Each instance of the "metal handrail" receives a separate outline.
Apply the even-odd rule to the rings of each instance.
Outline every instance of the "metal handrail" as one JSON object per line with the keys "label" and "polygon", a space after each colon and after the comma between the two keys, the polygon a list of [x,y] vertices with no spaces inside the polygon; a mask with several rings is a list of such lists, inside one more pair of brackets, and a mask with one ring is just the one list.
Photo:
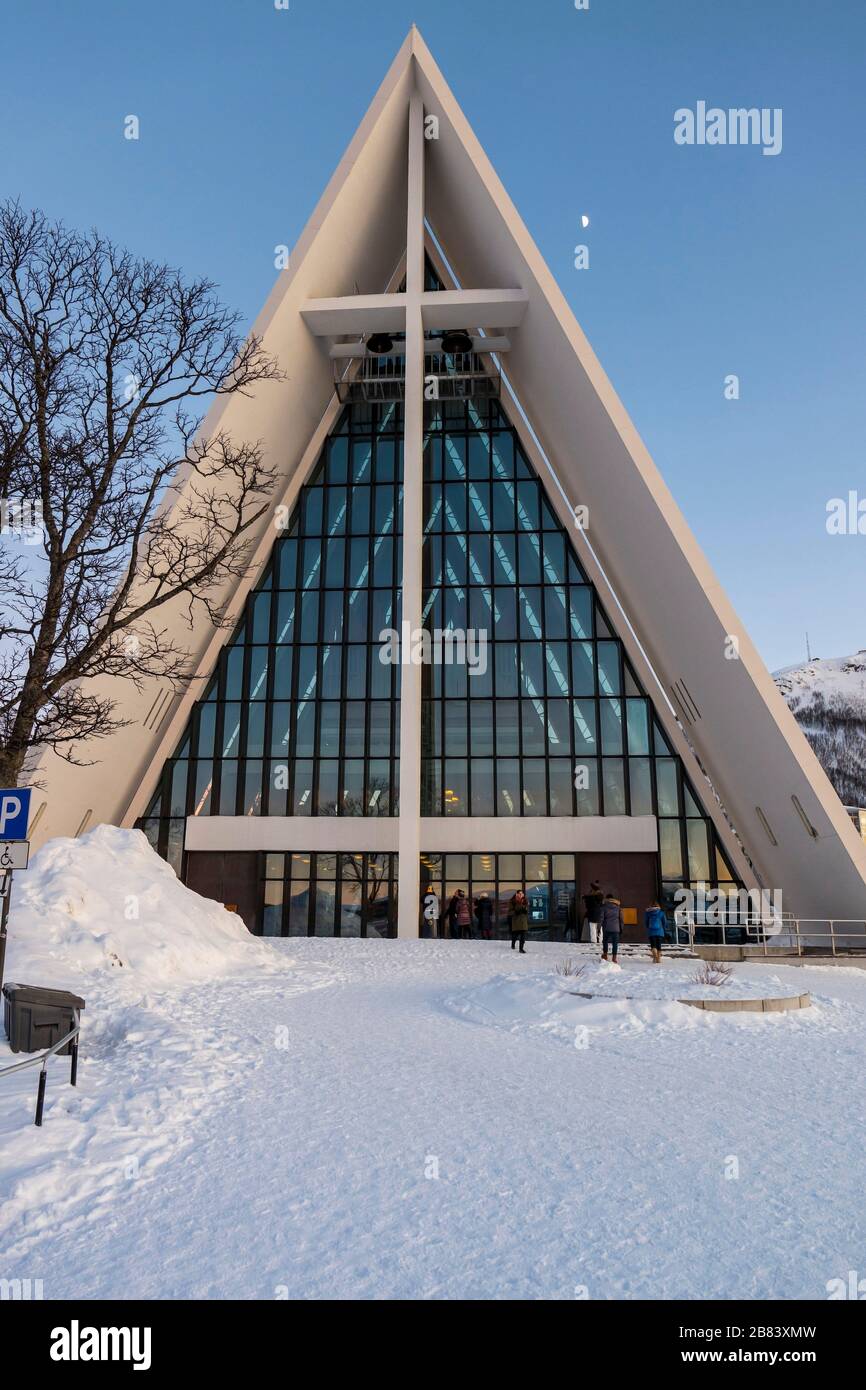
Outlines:
{"label": "metal handrail", "polygon": [[830,953],[835,956],[841,952],[866,951],[866,918],[834,919],[827,918],[805,919],[783,912],[772,923],[757,916],[737,921],[708,922],[699,918],[704,914],[687,913],[675,921],[675,930],[687,930],[690,947],[694,945],[696,928],[718,930],[721,934],[721,944],[726,946],[726,931],[746,932],[750,936],[757,937],[756,945],[762,946],[764,955],[768,955],[770,945],[795,947],[799,958],[811,946],[829,944]]}
{"label": "metal handrail", "polygon": [[[798,956],[802,956],[807,949],[815,944],[815,939],[829,939],[831,954],[835,957],[840,951],[849,952],[866,949],[866,919],[814,919],[790,918],[786,916],[783,922],[780,936],[786,936],[790,945],[796,945]],[[845,929],[850,925],[855,923],[861,929],[857,932]]]}
{"label": "metal handrail", "polygon": [[34,1055],[0,1069],[0,1078],[35,1065],[41,1066],[38,1088],[36,1113],[34,1122],[37,1127],[42,1125],[48,1059],[74,1038],[71,1053],[70,1085],[77,1086],[78,1053],[79,1047],[78,1039],[81,1025],[79,1012],[75,1010],[76,1023],[72,1030],[60,1039],[50,1048],[41,1053]]}

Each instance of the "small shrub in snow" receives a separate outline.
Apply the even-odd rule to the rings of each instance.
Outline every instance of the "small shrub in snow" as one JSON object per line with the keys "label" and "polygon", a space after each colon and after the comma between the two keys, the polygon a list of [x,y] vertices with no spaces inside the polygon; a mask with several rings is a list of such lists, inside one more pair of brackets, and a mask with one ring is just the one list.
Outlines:
{"label": "small shrub in snow", "polygon": [[580,964],[568,957],[567,959],[556,964],[554,968],[557,975],[563,977],[568,977],[576,979],[583,975],[586,969],[586,964]]}
{"label": "small shrub in snow", "polygon": [[716,987],[720,987],[728,984],[733,974],[732,967],[722,962],[714,961],[705,961],[701,967],[696,971],[693,977],[695,983]]}

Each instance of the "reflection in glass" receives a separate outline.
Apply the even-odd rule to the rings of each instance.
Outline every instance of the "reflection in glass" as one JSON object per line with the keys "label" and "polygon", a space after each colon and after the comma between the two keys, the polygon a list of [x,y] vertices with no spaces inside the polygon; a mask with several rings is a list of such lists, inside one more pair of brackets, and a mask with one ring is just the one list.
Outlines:
{"label": "reflection in glass", "polygon": [[267,881],[264,887],[264,903],[262,921],[262,935],[267,936],[280,936],[282,932],[283,894],[283,881]]}
{"label": "reflection in glass", "polygon": [[659,820],[659,846],[662,877],[674,879],[682,877],[682,855],[680,835],[680,823],[676,820]]}

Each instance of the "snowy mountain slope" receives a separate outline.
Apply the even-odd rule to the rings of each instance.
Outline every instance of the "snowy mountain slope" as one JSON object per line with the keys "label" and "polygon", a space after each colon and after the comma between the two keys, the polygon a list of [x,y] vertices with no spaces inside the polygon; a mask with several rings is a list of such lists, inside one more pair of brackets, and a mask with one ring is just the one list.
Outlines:
{"label": "snowy mountain slope", "polygon": [[866,807],[866,649],[851,656],[828,659],[815,659],[802,665],[785,668],[775,673],[775,681],[844,804],[850,806]]}

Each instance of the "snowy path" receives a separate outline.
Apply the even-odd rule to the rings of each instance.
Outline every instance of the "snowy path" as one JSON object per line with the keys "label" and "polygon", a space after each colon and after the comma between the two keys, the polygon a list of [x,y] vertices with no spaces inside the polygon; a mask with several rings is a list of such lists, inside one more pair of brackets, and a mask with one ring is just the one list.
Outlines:
{"label": "snowy path", "polygon": [[[84,1057],[78,1093],[53,1076],[44,1130],[25,1129],[36,1082],[0,1099],[3,1140],[0,1278],[43,1278],[46,1297],[534,1298],[617,1297],[826,1297],[826,1281],[866,1267],[861,1077],[866,1036],[866,971],[746,967],[741,977],[779,978],[818,997],[817,1008],[786,1016],[711,1016],[687,1009],[688,1023],[585,1002],[590,1046],[577,1049],[557,1026],[520,1016],[521,977],[546,979],[563,946],[536,946],[521,960],[500,943],[274,942],[297,965],[283,973],[186,987],[175,995],[176,1023],[168,1020],[169,995],[147,1001],[146,1050],[127,1038]],[[731,1156],[739,1162],[739,1179],[724,1179]],[[498,1003],[517,991],[512,1013]]]}

